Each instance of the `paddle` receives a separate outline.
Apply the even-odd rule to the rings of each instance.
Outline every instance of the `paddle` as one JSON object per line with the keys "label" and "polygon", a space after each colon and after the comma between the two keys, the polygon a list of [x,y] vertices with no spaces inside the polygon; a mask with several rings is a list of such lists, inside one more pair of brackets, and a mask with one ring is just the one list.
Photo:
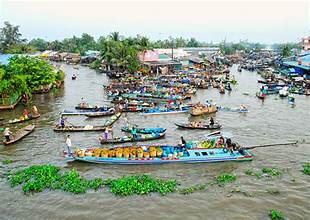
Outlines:
{"label": "paddle", "polygon": [[295,142],[278,143],[270,144],[261,145],[257,145],[241,148],[246,150],[251,149],[257,148],[270,147],[275,146],[290,145],[295,145],[299,142],[297,141],[293,141]]}

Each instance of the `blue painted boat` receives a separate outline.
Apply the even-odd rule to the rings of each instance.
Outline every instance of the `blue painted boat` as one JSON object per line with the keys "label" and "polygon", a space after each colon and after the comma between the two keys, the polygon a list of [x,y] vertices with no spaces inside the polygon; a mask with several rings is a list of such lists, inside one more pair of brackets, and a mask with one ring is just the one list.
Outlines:
{"label": "blue painted boat", "polygon": [[110,110],[85,110],[79,111],[63,110],[65,111],[61,112],[61,115],[84,115],[88,116],[86,115],[91,115],[95,113],[99,114],[112,115],[114,114],[114,110],[113,112],[112,109],[108,109]]}
{"label": "blue painted boat", "polygon": [[100,143],[103,144],[112,144],[117,143],[134,142],[139,142],[153,140],[162,138],[165,136],[165,132],[161,133],[143,134],[137,134],[136,137],[130,136],[117,137],[109,139],[106,139],[100,136],[99,139]]}
{"label": "blue painted boat", "polygon": [[188,111],[190,107],[188,106],[184,106],[186,107],[182,107],[178,109],[162,108],[156,108],[148,109],[141,114],[145,115],[150,115],[167,114],[171,114],[184,113],[188,112]]}
{"label": "blue painted boat", "polygon": [[75,156],[71,156],[64,152],[64,155],[67,161],[80,161],[94,163],[113,164],[128,165],[133,164],[137,165],[154,164],[181,163],[200,163],[234,161],[250,161],[253,159],[253,155],[247,150],[234,151],[232,153],[223,148],[215,148],[211,149],[199,148],[182,148],[179,146],[140,146],[135,148],[133,147],[115,147],[109,150],[97,148],[82,150],[84,149],[79,149],[75,152]]}
{"label": "blue painted boat", "polygon": [[[166,130],[166,128],[162,128],[158,127],[159,128],[136,128],[136,132],[139,133],[145,134],[160,133],[164,133]],[[122,131],[128,132],[131,132],[132,128],[133,127],[124,127],[123,126]]]}

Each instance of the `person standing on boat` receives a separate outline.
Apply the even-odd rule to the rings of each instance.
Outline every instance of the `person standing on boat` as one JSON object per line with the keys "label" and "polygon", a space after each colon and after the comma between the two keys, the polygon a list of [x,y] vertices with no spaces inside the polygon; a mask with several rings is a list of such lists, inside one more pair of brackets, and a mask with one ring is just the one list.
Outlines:
{"label": "person standing on boat", "polygon": [[104,133],[104,139],[107,140],[108,140],[109,134],[109,129],[110,128],[106,127]]}
{"label": "person standing on boat", "polygon": [[62,116],[61,115],[60,121],[60,125],[63,129],[65,126],[65,122],[66,118]]}
{"label": "person standing on boat", "polygon": [[137,137],[137,130],[135,126],[133,126],[131,130],[131,133],[134,139],[138,138]]}
{"label": "person standing on boat", "polygon": [[8,142],[10,141],[10,136],[12,133],[9,128],[5,128],[5,129],[3,133],[7,143]]}
{"label": "person standing on boat", "polygon": [[213,117],[210,117],[210,125],[213,126],[214,125],[214,121]]}
{"label": "person standing on boat", "polygon": [[187,144],[184,138],[183,137],[182,135],[181,138],[181,145],[182,147],[186,147],[186,143]]}
{"label": "person standing on boat", "polygon": [[72,153],[70,147],[71,149],[72,145],[70,135],[67,135],[66,142],[67,149],[68,151],[68,155],[71,156],[72,156]]}

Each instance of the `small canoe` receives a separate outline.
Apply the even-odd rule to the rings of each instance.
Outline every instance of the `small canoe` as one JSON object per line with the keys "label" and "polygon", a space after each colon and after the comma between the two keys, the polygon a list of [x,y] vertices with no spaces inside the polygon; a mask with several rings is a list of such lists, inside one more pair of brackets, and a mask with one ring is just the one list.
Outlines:
{"label": "small canoe", "polygon": [[20,129],[11,135],[10,140],[11,138],[11,140],[7,142],[8,141],[3,141],[4,146],[5,145],[8,145],[14,143],[23,138],[27,135],[31,133],[34,130],[35,126],[36,125],[28,125]]}
{"label": "small canoe", "polygon": [[[166,130],[166,128],[136,128],[136,132],[139,133],[145,134],[160,133],[164,133]],[[131,132],[132,128],[133,127],[124,127],[123,126],[122,131],[127,132]]]}
{"label": "small canoe", "polygon": [[166,146],[146,146],[141,145],[134,147],[114,147],[110,149],[100,148],[77,149],[74,153],[75,157],[64,152],[64,156],[68,161],[80,161],[92,163],[112,164],[127,165],[131,165],[157,164],[180,163],[198,163],[217,162],[234,161],[238,162],[243,161],[250,161],[253,159],[253,155],[248,150],[236,151],[231,153],[222,148],[182,148],[178,146],[164,145]]}
{"label": "small canoe", "polygon": [[98,112],[94,112],[86,114],[85,115],[85,116],[90,117],[100,117],[109,116],[115,114],[115,111],[111,110],[112,111]]}
{"label": "small canoe", "polygon": [[114,113],[112,112],[112,114],[108,114],[111,113],[111,111],[107,110],[99,111],[91,110],[81,111],[77,111],[63,110],[65,111],[61,112],[61,115],[90,115],[94,113],[103,114],[113,115]]}
{"label": "small canoe", "polygon": [[121,115],[121,113],[116,113],[116,114],[112,116],[109,120],[106,120],[104,124],[101,126],[94,126],[90,125],[80,126],[72,126],[74,125],[62,127],[59,125],[58,124],[54,126],[53,130],[56,131],[67,131],[74,132],[91,131],[102,131],[106,129],[106,127],[110,126],[116,122]]}
{"label": "small canoe", "polygon": [[11,124],[20,123],[34,119],[41,117],[40,116],[40,114],[36,114],[38,115],[31,115],[26,119],[16,119],[10,120],[6,123],[8,124]]}
{"label": "small canoe", "polygon": [[106,111],[111,107],[105,106],[100,106],[102,107],[96,106],[87,105],[85,106],[79,105],[75,107],[75,109],[80,110],[85,110],[100,111]]}
{"label": "small canoe", "polygon": [[185,108],[177,109],[161,109],[157,108],[153,109],[149,109],[144,112],[143,115],[151,115],[168,114],[173,114],[184,113],[188,112],[189,108],[190,107],[183,107]]}
{"label": "small canoe", "polygon": [[197,116],[205,114],[215,113],[217,110],[216,106],[213,105],[209,107],[205,106],[195,106],[191,108],[190,107],[189,113],[193,116]]}
{"label": "small canoe", "polygon": [[192,129],[198,129],[207,130],[218,129],[222,128],[222,125],[217,123],[216,123],[213,125],[207,124],[203,124],[200,126],[195,126],[189,123],[175,123],[175,125],[181,128]]}
{"label": "small canoe", "polygon": [[226,90],[231,91],[232,91],[232,90],[231,86],[227,86],[226,84],[225,88]]}
{"label": "small canoe", "polygon": [[71,80],[74,80],[78,77],[75,75],[74,74],[71,78],[73,79]]}
{"label": "small canoe", "polygon": [[101,137],[99,139],[101,144],[110,144],[119,143],[132,142],[136,142],[147,141],[152,140],[159,139],[165,136],[165,133],[154,133],[152,134],[141,134],[136,136],[138,137],[135,138],[131,136],[116,137],[116,138],[111,139],[107,139],[107,140]]}

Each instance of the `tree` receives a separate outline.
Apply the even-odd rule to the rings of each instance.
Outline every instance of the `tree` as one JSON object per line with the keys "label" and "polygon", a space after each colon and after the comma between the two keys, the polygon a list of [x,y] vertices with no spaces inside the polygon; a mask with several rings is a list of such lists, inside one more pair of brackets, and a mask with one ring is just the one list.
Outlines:
{"label": "tree", "polygon": [[4,23],[4,27],[0,28],[0,52],[5,53],[10,53],[10,49],[19,44],[21,44],[25,42],[26,40],[21,38],[22,36],[22,35],[19,31],[19,26],[14,26],[8,22],[6,20]]}
{"label": "tree", "polygon": [[51,42],[49,42],[47,46],[47,49],[55,51],[63,51],[63,43],[57,40]]}
{"label": "tree", "polygon": [[200,45],[200,43],[194,38],[190,38],[190,39],[187,43],[187,47],[199,47]]}
{"label": "tree", "polygon": [[120,37],[119,32],[112,32],[109,36],[110,39],[114,41],[120,41]]}
{"label": "tree", "polygon": [[47,42],[43,39],[39,38],[35,38],[37,39],[32,39],[29,43],[28,45],[33,47],[37,49],[39,51],[43,51],[47,50],[48,46],[48,42]]}
{"label": "tree", "polygon": [[289,44],[284,44],[280,46],[280,55],[283,57],[288,57],[292,55],[291,49],[292,49]]}

